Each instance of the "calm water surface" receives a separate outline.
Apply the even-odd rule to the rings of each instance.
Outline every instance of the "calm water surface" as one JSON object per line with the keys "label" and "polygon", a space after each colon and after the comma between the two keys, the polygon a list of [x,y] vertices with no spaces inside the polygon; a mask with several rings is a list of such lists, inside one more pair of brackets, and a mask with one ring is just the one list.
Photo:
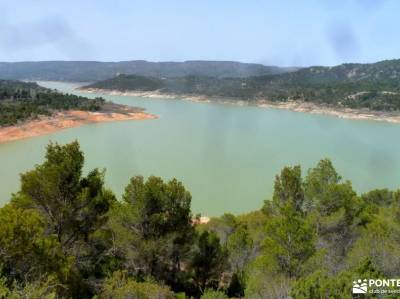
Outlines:
{"label": "calm water surface", "polygon": [[[360,192],[376,188],[395,188],[400,186],[400,125],[368,121],[343,120],[333,117],[279,110],[216,104],[202,104],[170,99],[150,99],[138,97],[102,96],[120,104],[144,107],[149,112],[160,116],[157,120],[115,122],[110,123],[90,124],[48,135],[8,143],[0,144],[0,204],[8,201],[11,193],[19,189],[19,175],[43,160],[45,147],[50,140],[65,143],[77,139],[86,155],[85,171],[97,167],[107,169],[106,183],[119,197],[131,177],[135,175],[156,175],[168,179],[175,177],[182,181],[193,196],[192,206],[193,212],[213,216],[226,212],[239,213],[258,209],[264,200],[271,197],[274,177],[285,165],[301,164],[303,171],[315,165],[321,158],[330,157],[343,178],[352,180],[355,189]],[[41,85],[80,95],[74,90],[75,84],[45,82]],[[95,94],[84,94],[91,97]]]}

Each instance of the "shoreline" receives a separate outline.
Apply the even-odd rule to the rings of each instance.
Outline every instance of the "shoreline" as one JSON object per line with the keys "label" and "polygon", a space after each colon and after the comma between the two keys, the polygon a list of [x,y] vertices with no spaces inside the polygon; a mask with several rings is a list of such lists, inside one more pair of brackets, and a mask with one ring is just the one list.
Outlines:
{"label": "shoreline", "polygon": [[85,124],[94,123],[117,121],[137,120],[156,119],[158,116],[143,112],[143,110],[131,107],[119,105],[115,105],[113,108],[119,107],[119,110],[115,110],[94,112],[76,110],[60,111],[56,112],[51,116],[42,116],[37,119],[29,120],[16,125],[4,127],[0,127],[0,144],[4,143],[48,134],[60,131],[65,129],[77,127],[81,126]]}
{"label": "shoreline", "polygon": [[205,96],[169,94],[156,91],[147,92],[147,91],[123,91],[94,88],[78,88],[79,91],[90,93],[97,93],[106,95],[123,96],[133,96],[151,98],[178,99],[201,103],[214,103],[227,104],[239,106],[254,106],[269,109],[280,109],[289,110],[295,112],[316,114],[332,116],[344,119],[365,120],[394,123],[400,123],[400,112],[393,112],[373,111],[366,109],[358,109],[334,107],[326,105],[307,102],[294,101],[280,102],[273,102],[266,99],[261,99],[251,102],[226,98],[209,97]]}

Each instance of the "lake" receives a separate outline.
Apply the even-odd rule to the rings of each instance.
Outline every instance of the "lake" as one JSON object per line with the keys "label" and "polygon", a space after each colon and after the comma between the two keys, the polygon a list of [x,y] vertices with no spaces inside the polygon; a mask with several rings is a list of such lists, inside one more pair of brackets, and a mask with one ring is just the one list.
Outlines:
{"label": "lake", "polygon": [[[102,96],[108,100],[118,103],[146,108],[148,112],[159,116],[157,120],[130,121],[90,124],[39,137],[0,144],[0,203],[5,204],[10,198],[10,194],[19,189],[19,174],[32,168],[43,160],[46,145],[51,141],[64,143],[78,139],[85,154],[85,172],[95,167],[106,168],[106,184],[120,197],[131,176],[139,175],[156,175],[168,180],[174,177],[182,181],[193,197],[192,212],[212,216],[220,215],[226,212],[241,213],[261,208],[264,199],[271,198],[274,178],[285,165],[301,164],[304,174],[322,158],[330,157],[341,176],[351,180],[355,189],[360,193],[375,188],[400,188],[400,125],[381,122],[339,119],[335,117],[295,112],[284,110],[211,103],[197,103],[175,99],[159,99],[128,96]],[[92,97],[99,96],[75,91],[76,84],[47,82],[41,82],[44,86],[66,92]]]}

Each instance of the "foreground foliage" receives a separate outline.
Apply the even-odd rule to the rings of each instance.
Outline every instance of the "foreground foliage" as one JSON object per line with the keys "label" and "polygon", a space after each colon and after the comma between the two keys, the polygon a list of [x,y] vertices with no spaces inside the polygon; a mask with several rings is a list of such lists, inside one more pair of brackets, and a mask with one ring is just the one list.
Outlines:
{"label": "foreground foliage", "polygon": [[342,179],[328,159],[322,160],[303,177],[300,166],[286,167],[276,177],[272,200],[266,200],[261,210],[238,216],[226,214],[202,225],[191,213],[191,196],[182,183],[174,179],[166,182],[154,175],[146,179],[139,176],[131,177],[120,202],[104,185],[104,171],[96,169],[83,173],[84,157],[77,142],[64,145],[49,144],[44,162],[21,176],[21,187],[8,204],[0,209],[0,298],[214,298],[351,298],[352,281],[361,278],[395,278],[399,276],[400,262],[400,191],[376,190],[358,196],[350,182]]}

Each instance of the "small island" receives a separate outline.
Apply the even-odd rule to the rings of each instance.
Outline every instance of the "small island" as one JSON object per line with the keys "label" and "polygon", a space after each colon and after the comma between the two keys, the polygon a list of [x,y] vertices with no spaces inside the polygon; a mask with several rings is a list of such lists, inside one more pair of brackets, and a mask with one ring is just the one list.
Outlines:
{"label": "small island", "polygon": [[157,116],[147,113],[141,108],[121,105],[106,101],[101,98],[91,99],[74,95],[64,94],[42,87],[35,83],[31,83],[18,81],[0,80],[0,143],[26,138],[52,133],[63,129],[75,127],[88,123],[115,121],[153,119]]}

